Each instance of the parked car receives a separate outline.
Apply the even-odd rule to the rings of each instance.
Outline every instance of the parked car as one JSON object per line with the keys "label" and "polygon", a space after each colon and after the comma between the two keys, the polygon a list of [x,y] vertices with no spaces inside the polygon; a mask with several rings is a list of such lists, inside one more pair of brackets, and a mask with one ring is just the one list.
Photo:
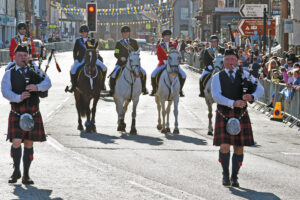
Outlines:
{"label": "parked car", "polygon": [[144,50],[144,48],[147,44],[146,40],[144,39],[136,39],[137,42],[139,47],[143,50]]}
{"label": "parked car", "polygon": [[35,39],[34,38],[33,43],[34,41],[35,51],[33,55],[32,54],[33,58],[37,59],[38,57],[38,53],[40,56],[41,52],[41,48],[42,46],[44,47],[43,50],[43,60],[47,58],[47,50],[44,44],[41,40]]}

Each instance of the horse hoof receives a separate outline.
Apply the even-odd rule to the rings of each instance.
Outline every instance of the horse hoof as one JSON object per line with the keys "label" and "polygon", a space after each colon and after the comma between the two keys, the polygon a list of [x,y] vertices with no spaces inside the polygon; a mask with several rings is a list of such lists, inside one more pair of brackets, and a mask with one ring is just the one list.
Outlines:
{"label": "horse hoof", "polygon": [[78,125],[77,129],[81,131],[83,131],[84,130],[82,125]]}
{"label": "horse hoof", "polygon": [[208,135],[213,136],[213,135],[212,131],[208,131]]}
{"label": "horse hoof", "polygon": [[160,130],[162,129],[162,125],[160,123],[158,126],[157,124],[157,129]]}
{"label": "horse hoof", "polygon": [[130,134],[133,135],[137,135],[137,131],[136,128],[132,128],[130,131]]}
{"label": "horse hoof", "polygon": [[166,128],[167,133],[171,133],[171,132],[170,128]]}
{"label": "horse hoof", "polygon": [[166,134],[167,132],[167,130],[166,129],[162,129],[161,132],[162,133]]}
{"label": "horse hoof", "polygon": [[126,130],[124,126],[120,125],[119,125],[117,129],[117,131],[124,132],[126,132]]}
{"label": "horse hoof", "polygon": [[173,134],[179,134],[179,129],[174,129]]}

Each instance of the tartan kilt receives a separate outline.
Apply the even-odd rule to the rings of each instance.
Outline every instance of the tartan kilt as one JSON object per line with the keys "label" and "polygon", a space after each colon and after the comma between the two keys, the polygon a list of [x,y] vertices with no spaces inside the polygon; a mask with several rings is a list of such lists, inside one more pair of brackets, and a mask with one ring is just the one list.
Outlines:
{"label": "tartan kilt", "polygon": [[[227,120],[223,117],[217,112],[216,111],[215,127],[213,143],[213,145],[218,146],[222,144],[228,144],[236,146],[253,146],[254,144],[253,132],[252,131],[251,122],[247,110],[245,114],[240,121],[241,131],[238,135],[234,136],[230,135],[226,130],[226,126]],[[241,116],[241,110],[236,109],[228,109],[218,108],[219,111],[225,116],[229,118],[233,117],[238,118]]]}
{"label": "tartan kilt", "polygon": [[37,112],[37,114],[33,116],[34,123],[34,127],[33,130],[29,131],[25,131],[20,128],[19,123],[20,116],[11,111],[9,115],[8,124],[7,140],[11,140],[9,141],[12,142],[12,139],[19,138],[17,139],[22,139],[22,141],[26,140],[37,141],[41,142],[46,141],[46,137],[45,133],[41,114],[39,111],[39,107],[37,106],[32,106],[28,108],[26,108],[26,104],[24,103],[22,104],[17,106],[13,105],[11,107],[12,110],[20,114],[28,113],[31,114]]}

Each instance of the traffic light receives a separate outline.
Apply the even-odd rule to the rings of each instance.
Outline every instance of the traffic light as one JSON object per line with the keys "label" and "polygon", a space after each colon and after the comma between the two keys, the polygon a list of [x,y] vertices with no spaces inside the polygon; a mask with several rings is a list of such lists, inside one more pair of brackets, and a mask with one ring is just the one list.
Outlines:
{"label": "traffic light", "polygon": [[92,32],[96,32],[97,30],[97,3],[93,2],[94,3],[88,3],[86,4],[87,16],[87,24],[89,28],[89,31]]}

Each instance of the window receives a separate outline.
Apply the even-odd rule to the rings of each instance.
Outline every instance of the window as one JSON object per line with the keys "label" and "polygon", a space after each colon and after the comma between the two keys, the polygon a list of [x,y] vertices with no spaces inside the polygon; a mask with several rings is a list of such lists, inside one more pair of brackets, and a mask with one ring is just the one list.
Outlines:
{"label": "window", "polygon": [[188,8],[181,8],[181,20],[188,20]]}
{"label": "window", "polygon": [[[226,0],[226,7],[234,8],[238,8],[239,6],[239,0]],[[220,0],[219,1],[220,3]]]}

